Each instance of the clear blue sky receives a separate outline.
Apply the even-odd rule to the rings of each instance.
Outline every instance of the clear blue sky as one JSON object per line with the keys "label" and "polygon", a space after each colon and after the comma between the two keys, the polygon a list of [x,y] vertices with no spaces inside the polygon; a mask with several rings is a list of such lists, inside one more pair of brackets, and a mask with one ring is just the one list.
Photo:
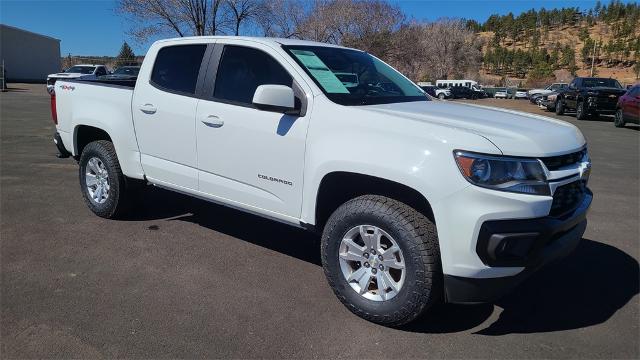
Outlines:
{"label": "clear blue sky", "polygon": [[[9,25],[56,38],[61,40],[61,55],[70,53],[74,55],[117,55],[124,40],[128,41],[137,54],[144,54],[151,43],[137,44],[126,33],[128,26],[124,20],[114,12],[115,0],[0,0],[0,23]],[[493,13],[506,14],[511,11],[515,14],[531,9],[578,6],[582,9],[594,7],[596,0],[545,0],[541,1],[519,0],[391,0],[400,6],[407,16],[419,20],[432,20],[443,17],[458,17],[483,21]]]}

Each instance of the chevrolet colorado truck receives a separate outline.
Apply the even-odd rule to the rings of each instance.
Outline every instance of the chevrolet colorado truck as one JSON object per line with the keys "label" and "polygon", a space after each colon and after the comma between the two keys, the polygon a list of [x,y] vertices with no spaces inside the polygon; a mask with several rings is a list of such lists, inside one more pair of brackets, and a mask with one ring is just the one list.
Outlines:
{"label": "chevrolet colorado truck", "polygon": [[600,114],[607,114],[612,115],[616,113],[618,99],[626,92],[617,80],[610,78],[600,78],[576,77],[569,85],[557,98],[555,109],[556,114],[561,115],[565,113],[568,109],[575,110],[575,115],[577,120],[586,120],[590,115],[597,116]]}
{"label": "chevrolet colorado truck", "polygon": [[[584,136],[574,125],[546,117],[474,105],[435,101],[399,72],[367,52],[332,45],[289,39],[230,37],[197,37],[157,41],[150,47],[135,81],[57,81],[52,98],[52,114],[56,126],[55,141],[62,155],[78,160],[80,189],[89,209],[105,219],[124,215],[141,182],[197,197],[320,233],[322,265],[330,287],[350,311],[368,320],[392,327],[413,321],[437,302],[474,303],[493,301],[547,263],[566,255],[577,246],[587,225],[586,214],[593,197],[587,186],[591,165]],[[295,278],[284,269],[279,275]]]}

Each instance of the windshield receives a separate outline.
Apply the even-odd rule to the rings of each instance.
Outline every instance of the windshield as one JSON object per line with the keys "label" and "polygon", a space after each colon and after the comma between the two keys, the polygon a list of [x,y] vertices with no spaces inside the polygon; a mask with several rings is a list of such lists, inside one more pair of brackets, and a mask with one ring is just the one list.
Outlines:
{"label": "windshield", "polygon": [[586,78],[584,79],[583,80],[583,87],[611,87],[623,89],[621,85],[617,80],[608,78]]}
{"label": "windshield", "polygon": [[331,101],[343,105],[367,105],[419,101],[429,101],[429,97],[419,88],[395,70],[378,59],[364,52],[355,50],[320,46],[282,46],[291,56],[311,77]]}
{"label": "windshield", "polygon": [[65,73],[75,73],[88,74],[92,74],[95,68],[96,67],[90,66],[73,66],[66,70],[65,69]]}
{"label": "windshield", "polygon": [[113,74],[122,75],[137,76],[139,71],[139,68],[137,67],[123,67],[116,69]]}

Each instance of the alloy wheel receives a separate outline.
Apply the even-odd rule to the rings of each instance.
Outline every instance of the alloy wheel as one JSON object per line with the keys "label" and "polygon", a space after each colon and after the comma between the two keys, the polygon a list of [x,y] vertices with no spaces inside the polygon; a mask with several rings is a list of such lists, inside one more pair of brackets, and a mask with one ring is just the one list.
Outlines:
{"label": "alloy wheel", "polygon": [[87,190],[91,200],[99,204],[101,204],[108,200],[110,187],[109,180],[109,175],[105,165],[98,157],[91,157],[87,163],[85,173],[85,181]]}
{"label": "alloy wheel", "polygon": [[398,294],[404,283],[406,271],[404,258],[402,251],[395,240],[387,232],[373,225],[360,225],[352,228],[344,235],[339,248],[339,263],[344,278],[354,291],[369,300],[378,301],[390,300]]}

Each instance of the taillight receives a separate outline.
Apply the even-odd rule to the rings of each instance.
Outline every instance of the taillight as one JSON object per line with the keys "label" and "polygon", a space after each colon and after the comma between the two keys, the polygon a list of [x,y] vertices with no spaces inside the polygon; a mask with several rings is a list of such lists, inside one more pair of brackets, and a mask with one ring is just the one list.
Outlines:
{"label": "taillight", "polygon": [[51,113],[52,119],[55,125],[59,124],[58,123],[57,116],[56,102],[56,98],[55,93],[52,93],[51,96]]}

